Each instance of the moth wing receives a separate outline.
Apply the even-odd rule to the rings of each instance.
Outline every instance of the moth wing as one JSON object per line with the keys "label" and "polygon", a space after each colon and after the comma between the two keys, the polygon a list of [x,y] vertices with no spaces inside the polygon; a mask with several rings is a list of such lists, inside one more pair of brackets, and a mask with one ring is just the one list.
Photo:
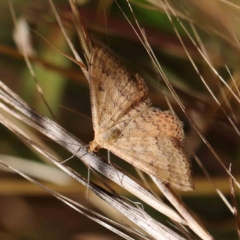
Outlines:
{"label": "moth wing", "polygon": [[184,191],[194,190],[192,177],[190,162],[183,147],[184,135],[182,124],[175,114],[174,114],[169,111],[160,111],[159,109],[152,107],[146,107],[143,111],[133,118],[124,129],[113,144],[108,144],[107,149],[139,169],[160,179],[174,187]]}
{"label": "moth wing", "polygon": [[119,139],[116,144],[108,147],[109,150],[118,156],[131,164],[136,167],[147,173],[152,175],[157,178],[162,180],[172,186],[183,191],[188,191],[194,189],[189,162],[185,152],[174,139],[164,138],[163,137],[159,138],[145,137],[139,138],[135,137],[133,138],[123,139]]}
{"label": "moth wing", "polygon": [[90,86],[91,102],[93,123],[95,132],[104,131],[110,128],[114,125],[132,108],[143,100],[147,92],[147,88],[143,79],[138,74],[132,75],[106,50],[100,47],[95,47],[92,51],[90,59],[89,75],[90,77]]}

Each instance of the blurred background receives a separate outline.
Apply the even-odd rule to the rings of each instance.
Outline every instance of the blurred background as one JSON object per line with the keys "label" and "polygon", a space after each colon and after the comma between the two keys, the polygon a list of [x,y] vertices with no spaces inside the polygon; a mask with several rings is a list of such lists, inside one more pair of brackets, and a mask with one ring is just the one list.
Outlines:
{"label": "blurred background", "polygon": [[[233,97],[232,90],[239,98],[239,67],[240,59],[239,42],[240,6],[229,1],[202,1],[198,3],[186,0],[178,1],[168,1],[169,7],[164,1],[130,1],[135,15],[165,73],[184,105],[188,113],[228,169],[232,163],[232,173],[240,182],[240,153],[238,127],[239,129],[239,102]],[[122,12],[113,0],[78,0],[78,6],[80,14],[94,44],[102,44],[109,48],[131,71],[140,73],[145,79],[149,88],[149,95],[154,105],[165,111],[168,107],[165,95],[176,113],[183,122],[186,134],[186,147],[191,156],[196,191],[190,192],[178,192],[188,207],[193,211],[210,233],[217,239],[238,239],[236,221],[231,212],[216,192],[216,188],[220,189],[228,201],[232,204],[230,192],[229,178],[224,169],[198,135],[178,104],[154,69],[153,65],[143,46],[124,16],[123,11],[135,27],[134,19],[125,0],[117,0]],[[18,19],[24,19],[30,27],[31,41],[29,55],[37,78],[47,101],[57,118],[57,123],[87,144],[93,139],[89,88],[88,83],[78,66],[60,52],[72,56],[69,48],[47,0],[11,0]],[[30,182],[0,166],[0,239],[119,239],[121,238],[73,210]],[[112,218],[118,219],[117,215],[91,193],[86,201],[86,189],[67,175],[54,167],[48,161],[18,138],[1,124],[0,129],[0,159],[57,191],[83,204]],[[51,117],[38,91],[34,80],[30,74],[23,57],[19,51],[13,38],[14,28],[13,20],[7,0],[1,0],[0,5],[1,30],[0,35],[0,79],[31,106],[45,116]],[[55,5],[69,36],[81,56],[82,51],[72,19],[71,9],[67,0],[54,0]],[[70,157],[69,153],[36,131],[22,124],[22,128],[31,133],[32,138],[49,149],[62,159]],[[87,178],[87,169],[75,157],[68,164],[78,171]],[[111,154],[111,160],[137,177],[133,167]],[[144,209],[156,219],[169,226],[168,219],[144,204]],[[117,192],[134,201],[139,201],[133,195],[116,185]],[[192,153],[195,153],[216,186],[209,181]],[[239,190],[236,186],[237,205],[239,203]],[[204,53],[205,59],[200,55],[196,45]],[[218,76],[212,71],[211,66],[217,69]],[[101,149],[100,154],[106,156],[106,151]],[[180,35],[184,45],[180,42],[176,32]],[[168,17],[166,11],[172,16],[172,23]],[[231,118],[236,128],[229,122],[228,118]],[[226,84],[219,80],[219,76],[225,80]],[[193,61],[198,70],[196,71],[191,61]],[[214,101],[215,96],[221,107]],[[48,41],[52,44],[58,51],[49,45]],[[212,95],[208,92],[207,87],[211,89]],[[193,38],[192,42],[188,34]]]}

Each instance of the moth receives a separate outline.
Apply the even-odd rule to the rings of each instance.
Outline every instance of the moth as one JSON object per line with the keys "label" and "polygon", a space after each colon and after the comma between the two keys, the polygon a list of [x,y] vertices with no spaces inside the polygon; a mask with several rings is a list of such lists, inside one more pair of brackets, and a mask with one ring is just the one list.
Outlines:
{"label": "moth", "polygon": [[94,47],[92,50],[89,64],[90,92],[93,126],[95,134],[94,140],[90,144],[89,152],[96,151],[101,148],[107,149],[129,163],[147,173],[163,181],[173,187],[185,191],[194,189],[190,163],[186,153],[183,147],[184,137],[183,125],[176,115],[169,111],[162,111],[159,109],[151,106],[151,102],[147,97],[147,88],[144,79],[138,74],[132,74],[108,51],[101,47]]}

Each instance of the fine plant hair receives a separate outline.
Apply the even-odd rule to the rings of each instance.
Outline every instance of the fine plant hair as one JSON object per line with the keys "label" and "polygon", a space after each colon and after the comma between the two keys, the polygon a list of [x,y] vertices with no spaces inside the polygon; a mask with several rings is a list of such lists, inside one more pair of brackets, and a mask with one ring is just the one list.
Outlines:
{"label": "fine plant hair", "polygon": [[[140,181],[114,163],[108,161],[100,154],[88,153],[88,145],[60,126],[44,95],[41,85],[31,66],[31,61],[22,46],[21,52],[27,64],[36,85],[36,88],[48,110],[53,120],[35,110],[25,101],[2,82],[0,82],[1,111],[0,120],[2,124],[22,141],[85,187],[87,191],[93,193],[128,219],[132,223],[125,224],[120,221],[115,221],[91,210],[91,209],[50,189],[12,166],[5,161],[0,160],[0,163],[43,189],[72,208],[118,235],[126,239],[214,239],[202,222],[181,199],[172,188],[162,181],[151,176],[148,178],[140,172]],[[240,228],[236,193],[235,188],[240,186],[237,178],[208,140],[205,135],[211,125],[204,124],[203,118],[195,112],[188,110],[178,93],[173,86],[156,57],[149,41],[148,35],[140,25],[132,7],[134,4],[139,5],[137,1],[132,1],[125,0],[133,19],[131,22],[117,0],[116,4],[119,8],[149,56],[156,79],[160,82],[163,95],[169,109],[176,112],[170,98],[174,99],[191,127],[191,131],[186,140],[186,146],[191,157],[202,171],[215,191],[235,218],[236,224],[236,231],[240,234]],[[196,28],[198,24],[196,19],[192,19],[173,1],[147,1],[141,6],[164,12],[172,26],[180,42],[187,59],[192,65],[207,92],[216,106],[212,112],[212,116],[221,111],[229,126],[239,138],[238,119],[235,111],[229,112],[233,101],[236,106],[240,101],[240,96],[237,82],[226,65],[231,81],[227,81],[219,74],[203,44]],[[67,32],[53,2],[49,0],[49,4],[53,13],[72,52],[74,57],[61,53],[79,66],[85,78],[89,83],[89,62],[92,48],[97,41],[88,30],[74,0],[69,0],[72,14],[71,19],[75,27],[81,47],[81,54],[78,53]],[[229,187],[231,191],[231,204],[221,191],[211,175],[196,154],[196,150],[200,143],[204,143],[212,155],[215,162],[224,172],[229,179]],[[180,25],[204,63],[209,69],[221,88],[221,95],[217,96],[199,70],[180,34],[176,24]],[[26,125],[37,131],[72,154],[69,158],[61,159],[50,150],[46,145],[35,139],[29,131],[25,131]],[[159,222],[141,205],[119,194],[107,179],[124,189],[144,203],[167,217],[172,225]],[[76,157],[86,166],[86,173],[90,172],[87,177],[82,176],[69,165],[71,159],[77,162]],[[14,6],[10,5],[15,25],[18,26],[18,21],[14,12]],[[172,205],[163,202],[159,197],[159,190]],[[152,189],[146,187],[150,178],[157,188]],[[183,19],[189,21],[192,32],[182,23]],[[190,137],[198,139],[193,145]],[[87,193],[87,199],[93,197]],[[92,180],[93,175],[98,181]],[[46,44],[51,44],[46,38]],[[221,34],[216,29],[216,34]]]}

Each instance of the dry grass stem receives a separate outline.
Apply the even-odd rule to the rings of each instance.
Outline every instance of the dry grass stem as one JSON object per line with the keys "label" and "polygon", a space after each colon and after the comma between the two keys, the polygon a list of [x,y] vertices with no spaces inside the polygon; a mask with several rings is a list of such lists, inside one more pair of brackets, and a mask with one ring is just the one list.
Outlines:
{"label": "dry grass stem", "polygon": [[[159,211],[168,216],[179,223],[184,224],[185,222],[177,213],[162,202],[157,199],[150,193],[142,187],[136,182],[117,168],[107,164],[107,162],[94,155],[88,154],[87,151],[86,145],[84,144],[54,122],[46,117],[42,116],[34,110],[29,107],[29,106],[2,83],[0,85],[1,89],[1,93],[2,101],[6,102],[7,106],[1,103],[0,107],[18,119],[33,127],[45,135],[65,148],[73,154],[81,159],[86,165],[89,163],[90,167],[95,170],[101,173],[107,177],[144,201]],[[33,144],[30,139],[27,141],[26,136],[22,135],[26,141],[32,145]],[[67,166],[57,163],[58,167],[62,168]],[[17,111],[12,110],[8,107],[8,103],[13,109],[14,107]],[[144,229],[148,227],[145,222],[142,226]],[[8,125],[6,121],[1,123],[7,126]]]}

